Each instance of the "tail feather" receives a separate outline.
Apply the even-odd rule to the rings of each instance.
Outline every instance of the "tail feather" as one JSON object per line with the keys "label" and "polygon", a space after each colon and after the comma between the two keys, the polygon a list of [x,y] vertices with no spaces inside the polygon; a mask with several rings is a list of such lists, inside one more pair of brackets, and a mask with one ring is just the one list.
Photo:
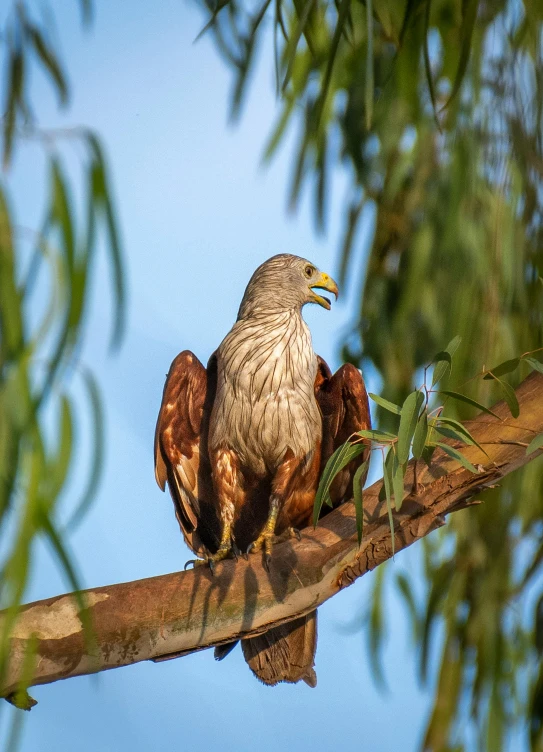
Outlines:
{"label": "tail feather", "polygon": [[261,635],[241,640],[244,658],[256,677],[266,684],[272,686],[280,682],[295,683],[302,680],[311,687],[315,687],[317,682],[316,674],[313,668],[317,641],[317,612],[314,611],[304,616],[269,630]]}

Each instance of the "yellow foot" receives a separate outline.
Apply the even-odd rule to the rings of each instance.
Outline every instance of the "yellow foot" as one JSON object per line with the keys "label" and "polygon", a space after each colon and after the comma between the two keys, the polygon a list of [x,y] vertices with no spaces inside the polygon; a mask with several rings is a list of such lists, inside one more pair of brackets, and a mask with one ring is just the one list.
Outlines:
{"label": "yellow foot", "polygon": [[255,541],[250,544],[247,550],[247,554],[256,552],[263,551],[263,565],[268,572],[270,571],[271,557],[272,550],[275,537],[274,533],[272,531],[264,529],[264,530]]}
{"label": "yellow foot", "polygon": [[194,568],[208,565],[212,573],[214,573],[214,567],[216,563],[225,559],[234,557],[237,558],[237,549],[232,548],[231,546],[221,545],[215,554],[211,554],[201,559],[194,559],[186,562],[184,567],[185,571],[192,564]]}

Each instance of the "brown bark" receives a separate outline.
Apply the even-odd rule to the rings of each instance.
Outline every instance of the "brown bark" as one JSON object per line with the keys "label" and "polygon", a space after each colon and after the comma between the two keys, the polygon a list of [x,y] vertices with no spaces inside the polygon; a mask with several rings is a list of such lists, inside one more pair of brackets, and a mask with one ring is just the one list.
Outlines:
{"label": "brown bark", "polygon": [[[249,561],[226,561],[217,565],[215,576],[204,568],[88,590],[84,593],[95,639],[94,649],[85,637],[77,602],[71,593],[24,605],[11,631],[10,657],[0,696],[7,696],[17,688],[30,641],[36,650],[34,674],[30,686],[127,665],[144,660],[164,660],[262,631],[310,611],[392,556],[391,536],[385,507],[378,500],[381,480],[364,492],[365,525],[362,546],[358,547],[353,503],[348,503],[328,514],[315,529],[304,529],[301,541],[290,541],[275,546],[270,574],[262,567],[259,555],[250,556]],[[401,550],[443,524],[445,515],[474,504],[476,494],[542,453],[526,456],[526,447],[534,436],[543,432],[543,375],[534,373],[516,390],[521,409],[520,418],[512,419],[504,402],[493,407],[500,420],[484,413],[468,423],[471,433],[488,453],[488,457],[476,447],[462,447],[462,451],[481,471],[475,476],[441,451],[436,452],[430,469],[419,467],[417,493],[413,493],[413,462],[409,467],[405,485],[408,495],[399,511],[394,514],[396,552]],[[0,614],[1,624],[6,624],[6,614]]]}

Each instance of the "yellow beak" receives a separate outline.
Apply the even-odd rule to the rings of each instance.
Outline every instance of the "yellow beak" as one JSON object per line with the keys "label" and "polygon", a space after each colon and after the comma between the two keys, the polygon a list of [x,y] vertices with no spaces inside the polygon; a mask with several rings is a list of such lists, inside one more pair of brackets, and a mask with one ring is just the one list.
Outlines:
{"label": "yellow beak", "polygon": [[[310,289],[321,289],[333,293],[337,301],[339,291],[336,282],[328,275],[324,273],[321,273],[319,279],[314,283],[310,285]],[[329,299],[312,292],[312,301],[320,305],[330,311],[331,305]]]}

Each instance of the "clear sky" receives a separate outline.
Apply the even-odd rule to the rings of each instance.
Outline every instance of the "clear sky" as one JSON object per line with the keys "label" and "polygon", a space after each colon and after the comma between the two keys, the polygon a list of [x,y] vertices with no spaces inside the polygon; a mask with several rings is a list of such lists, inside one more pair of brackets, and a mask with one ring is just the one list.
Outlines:
{"label": "clear sky", "polygon": [[[175,0],[96,2],[96,20],[89,33],[81,33],[75,0],[62,0],[55,4],[63,53],[72,82],[73,100],[69,112],[61,118],[39,76],[33,86],[44,125],[87,124],[99,130],[109,153],[126,256],[129,288],[128,329],[120,355],[110,358],[106,348],[111,309],[106,265],[98,266],[83,360],[92,365],[101,382],[107,418],[107,449],[105,475],[96,504],[70,541],[85,586],[91,587],[178,571],[189,556],[178,529],[170,500],[154,483],[152,448],[154,427],[165,375],[175,354],[188,347],[205,361],[232,325],[245,286],[255,266],[278,251],[304,255],[332,275],[337,269],[337,249],[345,185],[337,173],[328,236],[315,235],[308,201],[294,217],[285,211],[292,155],[288,145],[267,170],[260,165],[264,142],[277,113],[270,54],[264,50],[241,121],[235,127],[228,124],[230,76],[208,38],[192,44],[204,21],[198,9]],[[22,750],[145,752],[152,749],[293,750],[415,750],[430,703],[418,688],[404,614],[395,595],[387,595],[388,645],[384,663],[390,687],[387,694],[378,693],[371,680],[362,621],[373,579],[369,575],[319,609],[318,688],[283,685],[272,689],[259,684],[246,667],[239,648],[219,664],[210,651],[157,665],[148,663],[32,689],[39,704],[25,717]],[[35,224],[42,190],[39,147],[29,146],[19,152],[13,184],[23,223]],[[339,337],[349,323],[349,291],[343,291],[343,300],[329,312],[315,308],[306,311],[316,350],[336,368]],[[46,548],[38,547],[28,600],[51,596],[67,590]],[[415,549],[398,555],[389,576],[404,568],[413,573],[419,560]],[[4,706],[0,715],[0,743],[13,711]],[[67,513],[73,500],[68,495],[63,504]],[[353,288],[360,270],[351,270]]]}

